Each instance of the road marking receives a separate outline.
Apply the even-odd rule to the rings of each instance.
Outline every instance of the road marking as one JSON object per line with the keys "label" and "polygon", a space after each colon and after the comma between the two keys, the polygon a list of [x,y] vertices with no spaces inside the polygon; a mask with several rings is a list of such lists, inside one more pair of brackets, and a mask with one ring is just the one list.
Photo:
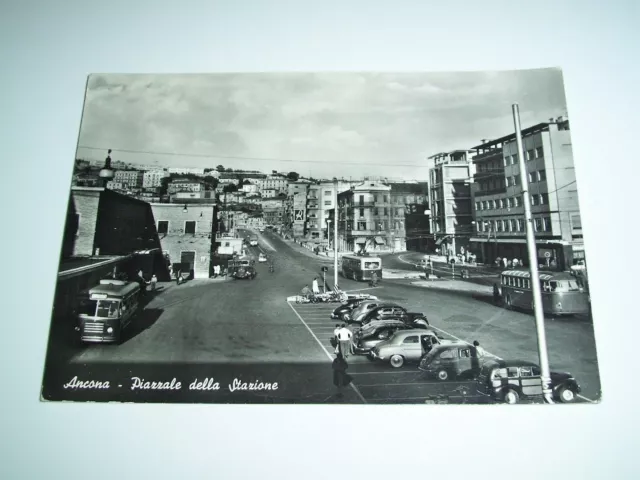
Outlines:
{"label": "road marking", "polygon": [[579,394],[576,396],[588,402],[593,403],[598,403],[597,401],[590,399],[582,395]]}
{"label": "road marking", "polygon": [[383,288],[379,286],[377,287],[372,287],[360,289],[354,290],[350,290],[344,292],[347,293],[358,292],[363,291],[376,289]]}
{"label": "road marking", "polygon": [[[328,357],[330,361],[333,361],[333,357],[328,351],[322,343],[300,315],[293,306],[289,302],[289,305],[293,311],[300,320],[305,326]],[[362,401],[365,405],[367,402],[364,397],[352,381],[350,385],[354,391],[359,397]]]}

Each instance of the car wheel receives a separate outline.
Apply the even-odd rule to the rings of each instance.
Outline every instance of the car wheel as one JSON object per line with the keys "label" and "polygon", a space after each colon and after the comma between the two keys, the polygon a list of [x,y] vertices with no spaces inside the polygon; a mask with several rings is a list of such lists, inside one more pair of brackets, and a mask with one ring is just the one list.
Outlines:
{"label": "car wheel", "polygon": [[562,403],[570,403],[575,401],[576,397],[575,392],[574,391],[567,387],[562,387],[559,389],[558,396],[559,398]]}
{"label": "car wheel", "polygon": [[506,404],[518,404],[520,399],[518,394],[515,390],[511,389],[507,389],[503,396],[503,399]]}
{"label": "car wheel", "polygon": [[446,381],[449,377],[449,373],[444,369],[440,369],[436,374],[437,379],[441,381]]}
{"label": "car wheel", "polygon": [[404,362],[404,358],[400,355],[393,355],[390,359],[390,365],[395,368],[399,368],[403,366]]}

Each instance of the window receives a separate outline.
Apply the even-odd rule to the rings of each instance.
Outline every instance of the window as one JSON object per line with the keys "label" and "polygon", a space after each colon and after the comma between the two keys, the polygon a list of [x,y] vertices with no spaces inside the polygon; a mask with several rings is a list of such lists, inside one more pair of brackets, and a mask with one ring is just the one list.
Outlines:
{"label": "window", "polygon": [[540,218],[536,218],[534,221],[534,227],[536,232],[542,231],[542,219]]}
{"label": "window", "polygon": [[496,200],[490,200],[489,203],[489,208],[491,209],[495,209],[496,206],[495,201]]}
{"label": "window", "polygon": [[383,202],[386,203],[388,202],[388,197],[389,196],[385,195],[383,197]]}
{"label": "window", "polygon": [[532,369],[531,367],[520,367],[520,376],[523,377],[529,377],[533,376]]}
{"label": "window", "polygon": [[187,234],[195,234],[196,232],[196,221],[185,221],[185,226],[184,233]]}
{"label": "window", "polygon": [[512,165],[518,163],[518,154],[513,154],[511,158],[512,158]]}
{"label": "window", "polygon": [[444,359],[450,359],[454,358],[454,351],[452,350],[445,350],[440,354],[439,358]]}
{"label": "window", "polygon": [[364,195],[359,195],[359,205],[363,205],[364,203]]}
{"label": "window", "polygon": [[330,206],[332,203],[332,201],[330,200],[325,200],[324,203],[325,206]]}
{"label": "window", "polygon": [[359,215],[360,217],[364,217],[364,208],[360,208],[359,211]]}
{"label": "window", "polygon": [[509,156],[505,156],[503,160],[503,164],[505,167],[509,165]]}
{"label": "window", "polygon": [[506,177],[506,186],[512,186],[513,184],[513,177]]}
{"label": "window", "polygon": [[545,205],[548,204],[548,194],[544,193],[539,195],[539,202],[541,205]]}
{"label": "window", "polygon": [[520,175],[518,174],[514,176],[514,186],[519,186],[520,184]]}
{"label": "window", "polygon": [[518,231],[518,227],[517,222],[515,219],[511,219],[510,222],[510,231],[514,232]]}
{"label": "window", "polygon": [[507,204],[509,208],[515,207],[514,206],[514,200],[511,196],[509,199],[508,197]]}
{"label": "window", "polygon": [[527,160],[531,161],[532,160],[535,158],[535,151],[532,149],[527,151]]}
{"label": "window", "polygon": [[497,220],[496,223],[497,232],[502,232],[502,222],[499,220]]}
{"label": "window", "polygon": [[536,158],[540,158],[543,157],[543,147],[536,147],[535,151],[536,155]]}
{"label": "window", "polygon": [[543,220],[543,230],[546,232],[551,232],[552,228],[551,223],[551,218],[549,217],[544,217]]}
{"label": "window", "polygon": [[357,229],[360,230],[366,230],[366,222],[358,222],[357,225]]}
{"label": "window", "polygon": [[158,225],[157,228],[158,234],[167,234],[168,232],[168,228],[169,222],[167,221],[158,221]]}
{"label": "window", "polygon": [[518,197],[514,197],[515,206],[518,207],[522,205],[522,197],[520,196],[516,196]]}
{"label": "window", "polygon": [[379,210],[377,207],[373,209],[373,213],[376,217],[379,213]]}
{"label": "window", "polygon": [[397,208],[395,210],[395,215],[398,216],[402,214],[401,211],[401,209]]}
{"label": "window", "polygon": [[507,220],[503,220],[501,221],[502,225],[502,230],[506,232],[508,231],[508,228],[509,224]]}
{"label": "window", "polygon": [[384,207],[384,214],[385,216],[388,215],[388,208],[386,207]]}
{"label": "window", "polygon": [[331,196],[332,192],[331,190],[325,190],[324,192],[324,196]]}
{"label": "window", "polygon": [[529,182],[531,183],[535,183],[537,179],[537,177],[536,172],[529,172]]}
{"label": "window", "polygon": [[478,233],[483,231],[484,223],[482,219],[478,219],[476,223]]}
{"label": "window", "polygon": [[481,205],[480,202],[475,202],[475,206],[476,210],[480,210],[481,207],[479,206]]}
{"label": "window", "polygon": [[488,208],[488,203],[487,201],[483,201],[482,204],[482,210],[487,210]]}
{"label": "window", "polygon": [[537,178],[539,182],[546,181],[546,172],[545,170],[541,170],[537,172]]}
{"label": "window", "polygon": [[531,195],[531,205],[534,206],[538,205],[538,195]]}
{"label": "window", "polygon": [[404,339],[403,344],[415,344],[419,343],[419,339],[418,336],[409,336]]}
{"label": "window", "polygon": [[525,230],[524,219],[518,219],[518,231],[520,232]]}

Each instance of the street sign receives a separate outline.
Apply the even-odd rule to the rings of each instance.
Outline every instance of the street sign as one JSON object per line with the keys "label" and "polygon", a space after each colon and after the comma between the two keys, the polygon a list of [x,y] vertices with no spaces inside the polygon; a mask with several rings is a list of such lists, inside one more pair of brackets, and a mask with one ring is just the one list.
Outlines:
{"label": "street sign", "polygon": [[321,270],[323,271],[321,272],[326,272],[328,271],[328,267],[324,266],[323,266]]}

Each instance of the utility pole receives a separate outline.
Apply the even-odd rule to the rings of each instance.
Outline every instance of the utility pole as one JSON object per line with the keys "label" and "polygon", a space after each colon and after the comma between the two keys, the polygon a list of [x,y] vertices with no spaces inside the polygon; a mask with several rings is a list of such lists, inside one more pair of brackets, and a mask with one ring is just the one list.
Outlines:
{"label": "utility pole", "polygon": [[543,394],[546,403],[554,403],[552,397],[550,371],[548,358],[542,301],[538,268],[537,251],[535,241],[534,226],[532,218],[527,171],[521,134],[521,130],[518,104],[513,104],[512,107],[519,162],[522,189],[525,213],[525,221],[531,283],[533,296],[534,310],[536,325]]}
{"label": "utility pole", "polygon": [[338,289],[338,224],[338,181],[335,177],[333,178],[335,194],[334,199],[334,241],[333,239],[334,247],[334,288]]}

